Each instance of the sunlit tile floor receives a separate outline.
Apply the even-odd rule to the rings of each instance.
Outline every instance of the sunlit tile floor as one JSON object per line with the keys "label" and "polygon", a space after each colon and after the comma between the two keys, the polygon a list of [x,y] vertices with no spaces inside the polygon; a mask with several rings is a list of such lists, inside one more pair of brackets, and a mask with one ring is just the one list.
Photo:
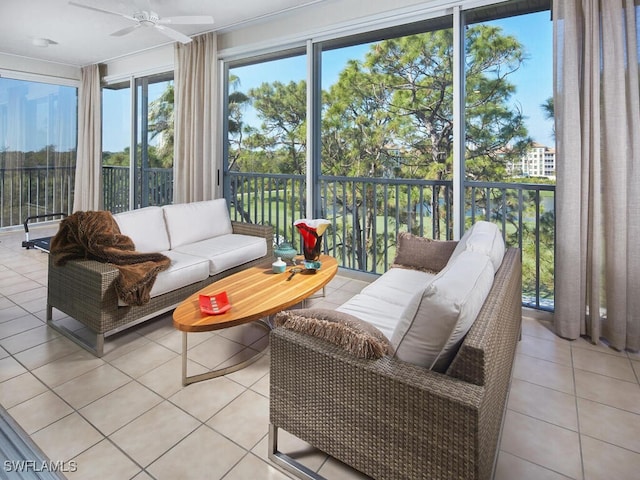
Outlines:
{"label": "sunlit tile floor", "polygon": [[[97,358],[45,326],[47,254],[22,248],[23,232],[0,232],[0,403],[52,461],[74,465],[75,472],[67,472],[69,479],[205,479],[289,478],[267,460],[267,434],[269,399],[269,354],[247,368],[220,378],[182,387],[180,380],[180,334],[172,328],[170,313],[108,339],[104,358]],[[495,480],[586,479],[640,479],[640,355],[616,352],[604,346],[595,346],[582,339],[571,342],[556,337],[550,330],[550,316],[525,309],[522,340],[518,347],[495,476]],[[198,373],[242,354],[246,348],[263,349],[268,340],[261,329],[248,325],[220,332],[192,335],[189,374]],[[301,459],[305,465],[330,479],[366,478],[283,431],[279,443],[280,449]],[[338,306],[367,283],[340,274],[327,288],[326,298],[314,301],[316,306]],[[32,238],[51,234],[46,229],[32,228]]]}

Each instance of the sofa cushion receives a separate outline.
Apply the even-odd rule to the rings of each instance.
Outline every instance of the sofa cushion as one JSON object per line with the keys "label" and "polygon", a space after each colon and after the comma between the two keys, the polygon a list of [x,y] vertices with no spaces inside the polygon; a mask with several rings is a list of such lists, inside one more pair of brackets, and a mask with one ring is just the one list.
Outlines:
{"label": "sofa cushion", "polygon": [[207,259],[209,263],[209,275],[214,275],[234,267],[262,257],[267,254],[267,247],[265,238],[254,236],[238,234],[224,234],[178,247],[174,251]]}
{"label": "sofa cushion", "polygon": [[411,268],[424,271],[437,273],[445,267],[451,255],[457,244],[455,241],[448,241],[434,240],[424,237],[417,236],[407,232],[402,232],[398,234],[397,245],[397,252],[392,266]]}
{"label": "sofa cushion", "polygon": [[398,359],[438,371],[444,372],[455,354],[461,342],[476,318],[492,286],[495,272],[492,263],[487,255],[471,251],[464,251],[448,264],[431,282],[422,293],[419,305],[413,318],[404,317],[398,324],[392,335],[392,344]]}
{"label": "sofa cushion", "polygon": [[209,263],[207,259],[169,250],[162,253],[171,259],[171,264],[169,268],[158,275],[150,293],[151,298],[164,294],[183,287],[206,279],[209,275]]}
{"label": "sofa cushion", "polygon": [[394,331],[398,324],[404,317],[413,318],[421,300],[421,291],[409,297],[406,304],[392,303],[378,297],[373,296],[361,293],[355,295],[345,303],[336,308],[336,310],[353,316],[365,321],[380,330],[387,338],[392,339]]}
{"label": "sofa cushion", "polygon": [[454,259],[464,251],[472,251],[485,254],[489,256],[496,271],[501,266],[505,251],[505,245],[500,231],[496,224],[485,221],[478,221],[463,235],[451,256],[450,261]]}
{"label": "sofa cushion", "polygon": [[203,240],[232,233],[232,228],[225,198],[214,200],[190,203],[167,205],[162,207],[171,246],[171,249]]}
{"label": "sofa cushion", "polygon": [[281,312],[275,316],[275,325],[323,339],[340,347],[357,357],[373,359],[379,358],[389,353],[389,340],[377,329],[368,323],[348,314],[328,309],[301,309]]}
{"label": "sofa cushion", "polygon": [[143,253],[158,252],[162,252],[170,248],[169,239],[167,231],[162,208],[157,206],[151,206],[143,208],[115,214],[114,217],[120,229],[121,233],[129,237],[133,240],[136,250]]}
{"label": "sofa cushion", "polygon": [[375,298],[394,304],[402,306],[407,306],[413,296],[417,291],[422,292],[431,281],[435,278],[436,274],[424,271],[401,268],[391,268],[383,275],[362,289],[360,293]]}

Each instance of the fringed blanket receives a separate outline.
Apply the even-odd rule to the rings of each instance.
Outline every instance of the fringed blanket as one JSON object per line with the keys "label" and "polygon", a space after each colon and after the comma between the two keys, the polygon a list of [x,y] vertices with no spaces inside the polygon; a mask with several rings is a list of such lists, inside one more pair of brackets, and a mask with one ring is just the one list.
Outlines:
{"label": "fringed blanket", "polygon": [[135,246],[130,237],[121,234],[117,223],[109,211],[79,211],[67,217],[61,221],[59,230],[51,241],[50,252],[55,265],[63,265],[67,260],[81,258],[113,263],[119,270],[119,275],[114,285],[119,298],[129,305],[143,305],[149,301],[151,289],[159,272],[167,269],[170,265],[170,259],[159,253],[143,253],[135,251]]}

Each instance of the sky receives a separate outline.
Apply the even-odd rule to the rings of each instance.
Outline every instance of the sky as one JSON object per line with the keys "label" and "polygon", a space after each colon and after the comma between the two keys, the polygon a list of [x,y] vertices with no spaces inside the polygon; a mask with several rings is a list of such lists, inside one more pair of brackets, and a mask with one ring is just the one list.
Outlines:
{"label": "sky", "polygon": [[[509,18],[491,22],[501,27],[504,34],[513,35],[523,44],[528,59],[520,70],[514,73],[510,78],[517,87],[516,93],[512,99],[513,105],[517,105],[528,119],[526,121],[530,136],[537,142],[552,147],[554,143],[552,132],[553,122],[545,119],[541,105],[546,99],[552,96],[553,75],[552,60],[552,24],[549,11],[529,15]],[[280,81],[286,83],[305,79],[307,68],[305,55],[237,68],[231,71],[240,78],[240,90],[246,92],[264,82]],[[129,144],[130,132],[128,118],[130,97],[123,91],[109,91],[105,89],[103,104],[105,123],[102,148],[106,151],[121,151]],[[337,80],[340,73],[349,59],[363,59],[369,47],[365,44],[351,47],[333,50],[323,53],[322,75],[322,88],[326,89]],[[250,108],[244,111],[245,122],[259,126],[259,121]],[[150,85],[150,99],[154,99],[153,92]]]}

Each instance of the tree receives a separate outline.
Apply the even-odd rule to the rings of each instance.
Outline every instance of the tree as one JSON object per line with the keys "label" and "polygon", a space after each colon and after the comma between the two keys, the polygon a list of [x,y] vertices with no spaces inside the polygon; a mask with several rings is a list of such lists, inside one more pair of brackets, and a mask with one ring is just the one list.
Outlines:
{"label": "tree", "polygon": [[244,109],[249,103],[249,97],[244,93],[238,90],[240,86],[240,80],[238,76],[231,74],[229,77],[229,86],[231,90],[228,96],[228,116],[229,152],[228,165],[229,170],[233,170],[242,152],[244,127],[243,114]]}
{"label": "tree", "polygon": [[[545,101],[541,106],[546,120],[554,120],[555,118],[554,101],[553,97],[548,97]],[[552,130],[552,134],[555,139],[555,122]]]}
{"label": "tree", "polygon": [[292,82],[286,84],[280,82],[264,83],[258,87],[249,90],[248,95],[262,123],[259,130],[248,130],[249,135],[246,140],[246,146],[252,151],[262,151],[272,162],[271,171],[287,173],[304,174],[306,161],[306,81]]}
{"label": "tree", "polygon": [[159,141],[153,156],[149,153],[149,166],[159,168],[171,168],[173,165],[173,154],[175,133],[174,124],[174,85],[171,81],[160,96],[149,104],[148,119],[148,126],[151,139],[158,138]]}

